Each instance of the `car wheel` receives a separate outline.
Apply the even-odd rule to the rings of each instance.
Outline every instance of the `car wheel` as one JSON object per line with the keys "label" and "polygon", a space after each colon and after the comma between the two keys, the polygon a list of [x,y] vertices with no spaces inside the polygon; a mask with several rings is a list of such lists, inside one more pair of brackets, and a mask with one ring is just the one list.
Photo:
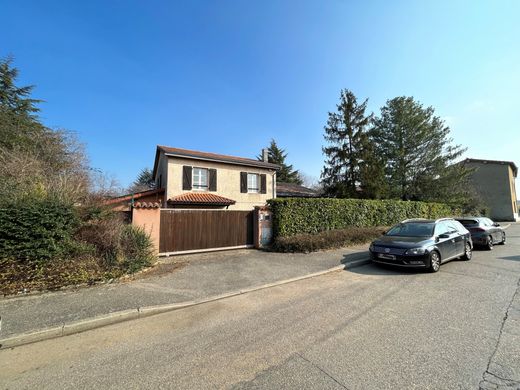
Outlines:
{"label": "car wheel", "polygon": [[471,246],[469,242],[466,242],[465,247],[465,251],[463,256],[462,257],[463,259],[467,261],[471,260],[472,256],[472,250]]}
{"label": "car wheel", "polygon": [[487,240],[486,247],[488,250],[492,250],[494,246],[493,240],[491,236],[488,236]]}
{"label": "car wheel", "polygon": [[502,241],[498,244],[503,245],[506,243],[506,233],[504,232],[502,232]]}
{"label": "car wheel", "polygon": [[430,269],[429,267],[430,272],[435,272],[439,271],[440,267],[440,257],[438,252],[436,251],[432,251],[430,254]]}

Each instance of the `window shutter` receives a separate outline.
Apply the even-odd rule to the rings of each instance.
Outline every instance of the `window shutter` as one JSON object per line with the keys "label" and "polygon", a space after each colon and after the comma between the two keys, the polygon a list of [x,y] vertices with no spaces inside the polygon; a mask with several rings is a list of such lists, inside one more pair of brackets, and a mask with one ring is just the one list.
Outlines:
{"label": "window shutter", "polygon": [[182,186],[183,190],[191,190],[192,188],[192,167],[190,166],[183,166],[183,184]]}
{"label": "window shutter", "polygon": [[261,174],[260,177],[260,193],[262,194],[266,194],[267,189],[266,186],[267,186],[266,181],[266,174]]}
{"label": "window shutter", "polygon": [[240,192],[242,193],[246,193],[248,192],[247,173],[248,172],[240,172]]}
{"label": "window shutter", "polygon": [[215,169],[209,169],[209,191],[217,191],[217,170]]}

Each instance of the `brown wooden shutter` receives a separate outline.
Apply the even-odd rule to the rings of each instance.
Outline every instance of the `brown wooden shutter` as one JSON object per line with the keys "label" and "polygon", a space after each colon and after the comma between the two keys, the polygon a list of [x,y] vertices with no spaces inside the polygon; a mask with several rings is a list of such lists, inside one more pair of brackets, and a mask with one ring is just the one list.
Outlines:
{"label": "brown wooden shutter", "polygon": [[215,169],[209,169],[209,191],[217,191],[217,170]]}
{"label": "brown wooden shutter", "polygon": [[183,166],[183,184],[182,186],[183,190],[191,190],[192,188],[192,167],[190,166]]}
{"label": "brown wooden shutter", "polygon": [[260,193],[262,194],[266,194],[267,189],[266,186],[267,186],[266,179],[266,174],[261,174],[260,177]]}
{"label": "brown wooden shutter", "polygon": [[246,193],[248,192],[247,173],[248,172],[240,172],[240,192],[242,193]]}

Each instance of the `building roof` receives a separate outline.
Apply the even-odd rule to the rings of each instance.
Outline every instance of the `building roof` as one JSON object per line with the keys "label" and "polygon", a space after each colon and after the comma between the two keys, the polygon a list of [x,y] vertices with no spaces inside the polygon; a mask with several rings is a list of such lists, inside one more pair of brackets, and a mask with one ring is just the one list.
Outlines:
{"label": "building roof", "polygon": [[227,198],[210,193],[203,192],[196,193],[190,192],[192,193],[184,193],[175,197],[168,199],[168,204],[179,205],[195,205],[218,206],[227,206],[232,205],[236,203],[235,201]]}
{"label": "building roof", "polygon": [[158,195],[163,194],[165,190],[166,189],[162,188],[160,189],[156,189],[143,191],[111,198],[104,201],[104,204],[114,204],[127,201],[136,200],[145,197],[153,195]]}
{"label": "building roof", "polygon": [[513,171],[514,177],[517,177],[518,171],[518,169],[515,163],[511,161],[493,160],[483,159],[479,159],[467,158],[463,161],[466,162],[472,162],[486,164],[495,164],[506,165],[510,165]]}
{"label": "building roof", "polygon": [[280,169],[278,165],[266,162],[248,158],[233,156],[204,152],[170,147],[158,145],[157,147],[153,173],[153,177],[155,178],[158,163],[158,159],[161,152],[168,156],[184,158],[197,160],[217,162],[238,165],[255,167],[275,170]]}
{"label": "building roof", "polygon": [[292,183],[276,182],[276,193],[277,197],[318,197],[320,196],[318,192],[314,190],[297,184]]}
{"label": "building roof", "polygon": [[135,203],[134,204],[134,208],[138,208],[151,209],[159,208],[161,207],[161,203],[159,202],[137,202]]}

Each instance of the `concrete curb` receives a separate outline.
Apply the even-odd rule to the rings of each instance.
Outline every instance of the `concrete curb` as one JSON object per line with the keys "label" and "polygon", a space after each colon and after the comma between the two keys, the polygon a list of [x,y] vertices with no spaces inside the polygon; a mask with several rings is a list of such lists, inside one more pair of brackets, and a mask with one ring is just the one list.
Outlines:
{"label": "concrete curb", "polygon": [[60,337],[74,334],[126,321],[142,318],[212,302],[244,294],[299,281],[323,275],[330,273],[362,266],[370,263],[370,259],[359,259],[326,270],[288,279],[222,294],[212,296],[207,298],[179,303],[151,306],[143,307],[115,312],[71,323],[65,323],[57,327],[49,328],[34,332],[15,335],[5,339],[0,339],[0,350]]}

